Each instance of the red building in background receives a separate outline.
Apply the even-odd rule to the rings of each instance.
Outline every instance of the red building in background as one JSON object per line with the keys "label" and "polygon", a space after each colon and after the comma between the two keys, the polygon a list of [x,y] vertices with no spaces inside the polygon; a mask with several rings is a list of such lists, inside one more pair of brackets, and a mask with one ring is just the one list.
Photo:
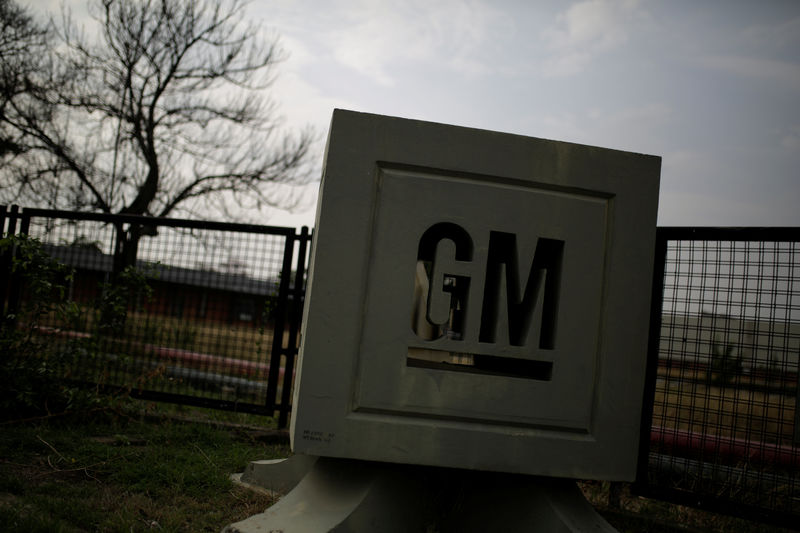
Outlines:
{"label": "red building in background", "polygon": [[[201,320],[215,322],[260,325],[264,319],[278,293],[278,280],[257,279],[240,273],[219,272],[205,269],[193,269],[139,260],[136,265],[144,274],[152,291],[151,298],[144,298],[142,294],[130,304],[135,308],[149,313],[191,320]],[[70,288],[70,298],[79,303],[91,305],[98,301],[106,285],[111,280],[113,257],[91,246],[61,246],[45,244],[46,251],[57,260],[71,267],[75,271]]]}

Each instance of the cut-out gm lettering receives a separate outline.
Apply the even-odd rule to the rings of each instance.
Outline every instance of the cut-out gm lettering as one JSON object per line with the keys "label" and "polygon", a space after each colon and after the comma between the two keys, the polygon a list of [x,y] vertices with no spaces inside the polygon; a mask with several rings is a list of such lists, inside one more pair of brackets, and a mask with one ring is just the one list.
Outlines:
{"label": "cut-out gm lettering", "polygon": [[[488,234],[488,243],[478,243],[488,250],[485,263],[476,265],[473,238],[463,227],[451,222],[435,223],[423,233],[419,242],[415,274],[414,303],[411,320],[414,332],[421,341],[437,341],[435,349],[410,348],[407,363],[412,366],[544,380],[551,380],[553,362],[518,357],[504,357],[464,348],[463,339],[477,337],[478,346],[495,346],[502,344],[513,347],[534,347],[538,350],[554,350],[557,337],[557,323],[564,245],[564,240],[539,237],[530,264],[521,264],[516,234],[492,230]],[[470,301],[470,288],[476,276],[483,276],[484,288],[481,301]],[[481,306],[479,315],[467,311],[474,305]]]}

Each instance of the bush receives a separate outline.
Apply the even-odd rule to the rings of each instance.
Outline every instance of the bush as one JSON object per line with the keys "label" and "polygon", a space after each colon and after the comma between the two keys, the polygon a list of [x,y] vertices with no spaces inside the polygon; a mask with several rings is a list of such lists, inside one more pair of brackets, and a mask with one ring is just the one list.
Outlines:
{"label": "bush", "polygon": [[[40,326],[45,316],[54,315],[66,323],[74,322],[78,307],[67,299],[68,288],[73,276],[73,270],[49,256],[39,241],[23,235],[0,238],[0,255],[10,266],[8,280],[8,292],[12,295],[3,311],[0,323],[0,419],[15,419],[52,414],[92,406],[100,401],[96,392],[82,390],[63,377],[65,364],[81,347],[78,342],[58,343],[41,333]],[[18,299],[13,293],[23,291]]]}
{"label": "bush", "polygon": [[147,273],[132,266],[127,266],[118,274],[114,278],[113,283],[103,283],[101,296],[97,306],[100,312],[99,333],[112,336],[118,336],[123,335],[129,307],[138,300],[149,300],[152,296],[152,289],[147,282]]}

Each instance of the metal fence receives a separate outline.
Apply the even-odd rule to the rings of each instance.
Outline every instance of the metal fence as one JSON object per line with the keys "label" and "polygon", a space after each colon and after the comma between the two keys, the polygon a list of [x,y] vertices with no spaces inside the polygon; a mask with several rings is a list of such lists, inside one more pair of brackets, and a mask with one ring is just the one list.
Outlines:
{"label": "metal fence", "polygon": [[[36,321],[35,333],[63,367],[64,375],[75,381],[122,389],[137,397],[278,416],[279,426],[285,427],[290,409],[290,397],[303,299],[309,235],[306,227],[299,234],[292,228],[128,216],[0,207],[0,227],[4,236],[24,234],[39,240],[45,253],[73,270],[67,285],[68,312],[47,312]],[[27,288],[11,270],[11,256],[0,261],[0,293],[5,317],[24,306]]]}
{"label": "metal fence", "polygon": [[658,228],[648,369],[638,481],[633,488],[640,494],[793,527],[800,525],[800,412],[798,408],[798,358],[800,354],[800,228],[758,228],[736,229],[692,228]]}

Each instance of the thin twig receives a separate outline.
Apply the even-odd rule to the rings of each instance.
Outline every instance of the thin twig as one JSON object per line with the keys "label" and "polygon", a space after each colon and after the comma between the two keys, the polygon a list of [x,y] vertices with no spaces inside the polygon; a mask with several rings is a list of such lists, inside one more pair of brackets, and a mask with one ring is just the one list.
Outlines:
{"label": "thin twig", "polygon": [[[49,448],[62,460],[66,462],[67,462],[67,459],[56,449],[53,446],[38,435],[37,434],[37,439],[43,443]],[[49,461],[49,457],[48,460],[48,464],[50,464]],[[53,467],[52,463],[50,466]]]}
{"label": "thin twig", "polygon": [[69,473],[83,471],[89,477],[94,479],[100,481],[89,473],[89,469],[106,464],[118,459],[123,459],[139,453],[135,451],[130,453],[105,460],[96,462],[89,465],[68,469],[59,469],[51,465],[54,470],[50,472],[44,472],[32,477],[40,477],[53,474]]}
{"label": "thin twig", "polygon": [[193,443],[192,444],[204,457],[214,468],[218,468],[217,466],[208,456],[197,444]]}

